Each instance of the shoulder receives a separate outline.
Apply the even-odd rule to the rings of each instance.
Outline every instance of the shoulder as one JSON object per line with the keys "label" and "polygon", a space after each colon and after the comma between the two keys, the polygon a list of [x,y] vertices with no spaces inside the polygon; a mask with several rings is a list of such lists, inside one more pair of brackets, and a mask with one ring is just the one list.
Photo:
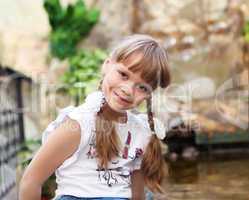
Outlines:
{"label": "shoulder", "polygon": [[143,116],[139,113],[140,114],[131,113],[130,111],[131,115],[130,113],[130,118],[134,125],[135,124],[137,125],[141,128],[146,128],[146,129],[148,128],[146,122],[146,121]]}
{"label": "shoulder", "polygon": [[[95,114],[100,110],[100,108],[104,101],[103,100],[104,97],[102,93],[103,92],[97,91],[88,95],[85,100],[82,104],[76,107],[74,106],[69,106],[64,108],[60,110],[59,111],[57,118],[49,124],[45,130],[42,135],[42,142],[45,142],[47,137],[62,123],[63,123],[66,117],[69,118],[74,121],[75,124],[79,124],[76,126],[80,127],[80,132],[84,132],[84,137],[88,138],[89,137],[91,136],[91,131],[93,127]],[[73,126],[72,123],[71,126]]]}
{"label": "shoulder", "polygon": [[[24,177],[40,183],[41,182],[43,183],[58,167],[76,151],[79,144],[79,139],[81,136],[79,127],[77,122],[71,119],[67,119],[53,130],[53,134],[49,135],[45,143],[39,148],[25,172]],[[32,176],[35,174],[37,176]]]}
{"label": "shoulder", "polygon": [[100,91],[96,91],[91,93],[85,98],[85,101],[80,105],[76,107],[71,108],[71,110],[69,110],[69,117],[73,118],[78,121],[84,117],[85,115],[85,119],[89,119],[90,115],[96,114],[99,111],[103,104],[105,102],[103,93]]}
{"label": "shoulder", "polygon": [[54,170],[56,166],[57,167],[76,151],[80,143],[81,135],[80,127],[76,121],[69,119],[71,118],[67,118],[61,123],[49,134],[38,152],[39,157],[48,160],[53,160],[54,164],[52,165]]}
{"label": "shoulder", "polygon": [[[129,111],[129,126],[135,133],[136,131],[136,137],[150,137],[151,133],[149,128],[148,123],[140,114],[134,113]],[[142,136],[139,136],[140,135]]]}
{"label": "shoulder", "polygon": [[[53,142],[57,142],[58,140],[58,138],[60,138],[60,142],[65,142],[72,145],[75,143],[75,146],[77,146],[79,140],[80,142],[81,134],[81,130],[80,126],[78,122],[68,117],[66,117],[66,119],[56,127],[55,128],[53,131],[53,133],[49,135],[48,140],[53,140]],[[53,138],[55,139],[52,139]]]}
{"label": "shoulder", "polygon": [[[148,120],[148,116],[147,113],[140,113],[136,114],[132,113],[131,116],[132,120],[137,128],[144,130],[150,135],[151,135],[151,131]],[[163,122],[159,119],[155,117],[153,117],[155,130],[156,134],[159,139],[163,139],[165,136],[166,132],[166,128]]]}

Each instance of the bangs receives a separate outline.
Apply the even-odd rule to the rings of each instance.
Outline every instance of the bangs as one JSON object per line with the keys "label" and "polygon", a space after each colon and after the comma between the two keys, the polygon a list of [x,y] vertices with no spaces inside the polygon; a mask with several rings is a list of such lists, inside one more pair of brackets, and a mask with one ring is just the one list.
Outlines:
{"label": "bangs", "polygon": [[[129,54],[125,56],[121,56],[121,57],[117,59],[117,62],[120,62],[124,64],[128,69],[134,73],[138,72],[139,73],[140,73],[142,79],[153,88],[153,91],[158,85],[158,77],[159,75],[158,68],[154,63],[152,59],[153,59],[151,55],[147,56],[145,54],[141,54],[141,52],[134,52],[131,54]],[[135,55],[140,55],[135,58],[137,59],[132,59],[132,57],[135,57],[134,54]]]}
{"label": "bangs", "polygon": [[124,42],[117,48],[112,52],[111,56],[116,62],[120,62],[127,66],[129,70],[135,73],[138,72],[140,73],[141,77],[145,82],[151,86],[153,90],[159,86],[163,88],[167,87],[170,82],[170,75],[168,69],[168,60],[166,52],[162,47],[158,45],[158,43],[153,40],[149,37],[145,39],[136,41],[130,42]]}

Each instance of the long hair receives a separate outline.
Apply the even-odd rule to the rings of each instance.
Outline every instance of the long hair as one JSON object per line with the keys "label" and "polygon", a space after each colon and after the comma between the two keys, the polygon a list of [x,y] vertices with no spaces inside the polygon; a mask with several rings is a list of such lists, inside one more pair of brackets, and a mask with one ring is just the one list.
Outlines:
{"label": "long hair", "polygon": [[96,123],[95,121],[96,127],[96,150],[98,158],[99,163],[99,168],[103,169],[107,169],[108,165],[108,162],[112,160],[113,158],[117,157],[120,151],[120,141],[115,129],[114,123],[111,121],[105,120],[101,115],[103,106],[98,113],[96,117]]}
{"label": "long hair", "polygon": [[[110,57],[112,60],[126,64],[127,60],[135,53],[140,53],[142,56],[132,62],[128,67],[133,72],[141,71],[141,76],[152,88],[154,91],[157,87],[166,88],[170,82],[170,76],[168,64],[168,57],[166,51],[156,40],[149,36],[145,35],[133,35],[126,38],[117,45],[111,52]],[[152,134],[151,138],[146,148],[142,161],[141,168],[146,186],[152,191],[163,192],[161,184],[165,174],[166,165],[162,153],[160,141],[155,134]],[[114,122],[101,119],[101,114],[102,110],[100,110],[96,119],[96,149],[98,157],[98,163],[100,168],[108,168],[108,162],[117,157],[120,150],[120,141],[115,129]],[[154,132],[154,125],[153,114],[151,108],[151,97],[147,101],[147,109],[148,121],[151,132]],[[100,83],[99,90],[101,89],[102,80]]]}
{"label": "long hair", "polygon": [[152,110],[151,107],[151,98],[150,98],[146,100],[147,104],[146,103],[147,107],[148,123],[149,123],[150,129],[153,133],[150,140],[148,144],[142,160],[141,168],[146,186],[152,191],[159,192],[163,193],[164,192],[161,186],[163,179],[167,173],[167,166],[163,156],[160,142],[155,133],[154,123]]}

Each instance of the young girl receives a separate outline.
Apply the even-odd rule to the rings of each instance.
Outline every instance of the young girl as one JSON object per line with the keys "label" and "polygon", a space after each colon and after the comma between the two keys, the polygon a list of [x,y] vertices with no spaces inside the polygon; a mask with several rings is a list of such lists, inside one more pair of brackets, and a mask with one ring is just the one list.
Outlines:
{"label": "young girl", "polygon": [[[133,35],[123,40],[111,53],[102,65],[102,79],[99,90],[88,95],[84,104],[77,107],[68,107],[62,110],[57,119],[50,124],[43,134],[43,144],[26,170],[22,178],[19,195],[20,200],[36,200],[40,199],[42,183],[55,171],[57,185],[56,200],[85,199],[144,199],[144,185],[152,191],[162,192],[161,183],[165,173],[165,165],[159,140],[165,136],[165,130],[161,122],[157,119],[153,119],[151,108],[152,93],[158,86],[165,88],[169,85],[170,77],[168,66],[167,55],[163,47],[150,36],[142,35]],[[140,105],[145,100],[147,104],[147,115],[141,114],[135,115],[130,110]]]}

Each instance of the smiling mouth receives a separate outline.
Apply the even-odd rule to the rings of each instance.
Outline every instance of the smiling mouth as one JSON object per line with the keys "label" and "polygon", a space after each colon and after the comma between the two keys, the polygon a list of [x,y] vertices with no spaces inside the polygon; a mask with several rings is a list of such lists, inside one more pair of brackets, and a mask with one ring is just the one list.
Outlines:
{"label": "smiling mouth", "polygon": [[130,101],[129,101],[121,97],[116,93],[114,91],[114,93],[120,100],[121,101],[127,104],[130,104],[132,102]]}

